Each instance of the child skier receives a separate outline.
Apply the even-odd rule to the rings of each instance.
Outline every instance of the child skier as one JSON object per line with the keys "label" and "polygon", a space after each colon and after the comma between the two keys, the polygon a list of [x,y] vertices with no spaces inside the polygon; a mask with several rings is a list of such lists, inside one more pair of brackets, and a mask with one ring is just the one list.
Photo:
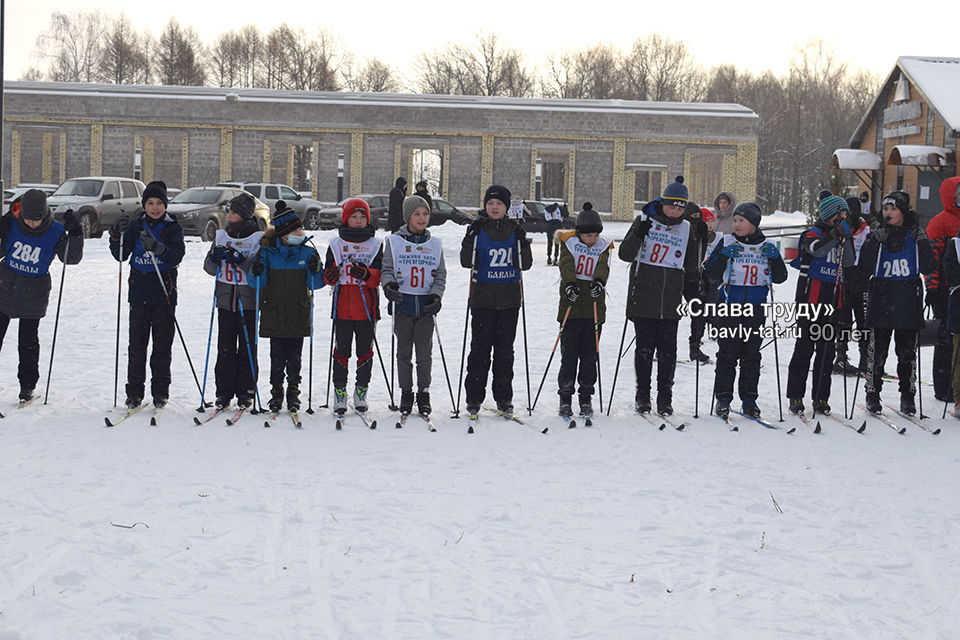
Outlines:
{"label": "child skier", "polygon": [[880,396],[884,366],[891,338],[895,340],[900,395],[900,412],[909,415],[915,414],[917,336],[923,325],[923,309],[924,287],[921,275],[931,274],[936,266],[936,257],[924,231],[919,227],[917,215],[898,191],[883,197],[881,214],[881,227],[867,238],[860,255],[860,268],[868,275],[866,323],[870,333],[867,358],[868,370],[865,383],[866,405],[869,412],[879,414],[882,410]]}
{"label": "child skier", "polygon": [[820,316],[815,320],[808,316],[798,317],[797,324],[799,333],[790,362],[787,386],[790,412],[796,414],[804,413],[803,397],[811,359],[814,355],[812,387],[813,408],[815,413],[830,414],[829,400],[838,310],[845,307],[843,270],[854,264],[855,256],[850,225],[844,220],[848,207],[844,199],[825,193],[818,206],[819,222],[800,236],[800,254],[791,262],[791,266],[800,270],[795,299],[796,303],[815,304],[828,304],[834,306],[834,313]]}
{"label": "child skier", "polygon": [[[545,206],[544,215],[546,230],[547,265],[559,264],[560,243],[556,234],[561,229],[563,213],[558,203],[551,203]],[[567,234],[567,237],[573,234]]]}
{"label": "child skier", "polygon": [[699,273],[700,266],[697,242],[689,222],[682,217],[689,197],[681,175],[668,185],[661,196],[645,205],[627,233],[619,248],[618,255],[621,260],[633,263],[630,272],[626,310],[627,319],[634,323],[636,338],[635,364],[636,380],[635,410],[642,414],[651,412],[651,377],[654,351],[657,355],[657,412],[666,416],[673,414],[672,389],[676,365],[677,335],[679,320],[677,308],[681,302],[686,279]]}
{"label": "child skier", "polygon": [[256,393],[257,363],[256,345],[253,341],[256,331],[256,293],[248,281],[247,274],[260,248],[260,240],[263,235],[254,219],[255,201],[251,195],[245,192],[230,200],[226,215],[227,228],[218,231],[204,262],[204,271],[216,277],[215,295],[218,312],[218,340],[215,370],[216,386],[216,409],[225,409],[236,395],[239,408],[250,408]]}
{"label": "child skier", "polygon": [[333,379],[335,390],[334,412],[341,415],[347,411],[347,395],[346,391],[349,359],[351,355],[351,343],[355,341],[357,357],[355,388],[353,396],[354,407],[359,413],[368,410],[367,396],[373,363],[373,344],[376,322],[380,319],[378,292],[383,256],[382,241],[375,237],[375,230],[370,224],[370,208],[362,198],[349,198],[342,206],[342,223],[337,236],[330,241],[326,257],[326,268],[323,275],[325,283],[334,287],[334,306],[332,310],[336,346],[333,355]]}
{"label": "child skier", "polygon": [[[416,398],[418,412],[425,416],[431,414],[430,393],[434,317],[441,307],[441,299],[445,289],[446,272],[441,239],[431,237],[428,228],[430,213],[429,204],[421,197],[415,195],[405,198],[402,208],[405,225],[384,243],[381,279],[385,297],[393,303],[394,329],[397,339],[397,363],[400,392],[400,410],[401,414],[410,414]],[[414,398],[412,355],[416,347],[417,379],[417,392]]]}
{"label": "child skier", "polygon": [[131,268],[128,280],[128,300],[130,305],[126,405],[128,409],[137,408],[143,400],[145,389],[147,345],[152,336],[153,345],[150,358],[151,374],[151,391],[154,407],[164,407],[169,397],[171,354],[175,328],[175,314],[177,299],[177,268],[184,256],[185,250],[182,227],[175,218],[166,213],[167,201],[166,184],[161,181],[153,181],[147,185],[142,195],[143,214],[131,221],[125,214],[112,225],[110,235],[110,251],[119,263],[129,258]]}
{"label": "child skier", "polygon": [[301,222],[296,213],[281,200],[275,204],[275,212],[271,220],[272,226],[260,237],[260,249],[250,267],[248,277],[249,285],[260,292],[260,337],[270,338],[270,373],[271,395],[268,406],[271,413],[279,413],[284,403],[284,380],[286,376],[286,405],[289,412],[297,412],[300,407],[300,391],[303,339],[311,334],[311,313],[314,291],[323,287],[322,264],[315,248],[307,245]]}
{"label": "child skier", "polygon": [[18,218],[9,212],[0,219],[0,288],[0,347],[12,318],[19,318],[18,348],[19,354],[18,378],[20,383],[19,402],[26,403],[33,399],[35,389],[39,379],[39,322],[46,314],[51,288],[50,266],[55,256],[68,265],[81,262],[83,251],[83,235],[79,221],[72,211],[65,213],[63,225],[55,221],[47,204],[46,193],[32,188],[23,194],[20,202],[21,208]]}
{"label": "child skier", "polygon": [[609,257],[614,243],[600,236],[604,227],[599,215],[587,201],[577,217],[575,229],[560,232],[560,254],[558,263],[561,277],[558,322],[562,322],[561,347],[561,362],[558,376],[559,394],[559,415],[571,416],[575,382],[579,382],[579,415],[586,417],[593,416],[592,397],[597,376],[597,342],[605,317],[605,285],[610,272]]}
{"label": "child skier", "polygon": [[[864,243],[872,230],[862,216],[862,204],[859,198],[845,198],[849,212],[846,220],[851,228],[852,243],[856,257],[855,263],[844,270],[844,279],[846,287],[845,298],[845,307],[839,312],[838,323],[840,333],[838,337],[836,358],[833,369],[834,373],[849,375],[867,375],[867,361],[868,343],[865,319],[867,284],[868,276],[858,264]],[[847,356],[848,346],[847,344],[855,319],[859,336],[857,342],[859,358],[857,367],[851,366]]]}
{"label": "child skier", "polygon": [[462,267],[471,269],[471,289],[467,300],[472,313],[471,330],[472,335],[465,384],[467,414],[474,420],[486,395],[487,379],[493,352],[493,394],[498,409],[503,415],[512,416],[514,345],[519,314],[522,303],[521,270],[529,270],[533,264],[530,243],[521,225],[505,217],[511,198],[510,190],[501,185],[492,185],[486,189],[478,218],[468,228],[461,245],[460,262]]}
{"label": "child skier", "polygon": [[741,312],[745,312],[749,304],[754,314],[720,314],[713,320],[721,334],[719,338],[714,390],[716,401],[715,413],[726,419],[729,414],[737,365],[740,369],[739,390],[743,413],[759,419],[761,413],[757,403],[761,359],[760,348],[762,340],[761,330],[765,319],[762,303],[766,302],[773,285],[784,282],[787,277],[786,267],[777,247],[768,241],[759,229],[762,213],[758,205],[752,202],[737,204],[732,217],[733,234],[724,236],[707,261],[706,270],[708,277],[724,283],[719,292],[721,303],[738,305]]}

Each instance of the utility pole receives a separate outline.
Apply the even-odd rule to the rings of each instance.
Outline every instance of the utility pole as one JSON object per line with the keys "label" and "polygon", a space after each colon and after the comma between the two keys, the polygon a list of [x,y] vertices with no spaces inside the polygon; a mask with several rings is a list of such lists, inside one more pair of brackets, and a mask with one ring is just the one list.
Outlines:
{"label": "utility pole", "polygon": [[4,35],[5,11],[5,0],[0,0],[0,192],[2,192],[4,186],[3,175],[3,138],[2,134],[3,130],[3,116],[4,112],[3,107],[4,83],[4,59],[3,50],[6,42]]}

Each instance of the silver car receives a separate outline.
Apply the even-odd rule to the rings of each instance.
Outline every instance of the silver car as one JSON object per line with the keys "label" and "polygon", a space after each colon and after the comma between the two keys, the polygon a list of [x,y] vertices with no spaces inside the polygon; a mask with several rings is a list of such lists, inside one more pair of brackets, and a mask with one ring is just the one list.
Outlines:
{"label": "silver car", "polygon": [[84,236],[88,238],[98,237],[122,215],[136,216],[141,208],[141,199],[145,186],[141,181],[128,178],[94,176],[88,177],[71,178],[60,185],[47,199],[56,220],[62,221],[64,212],[71,209],[78,215]]}

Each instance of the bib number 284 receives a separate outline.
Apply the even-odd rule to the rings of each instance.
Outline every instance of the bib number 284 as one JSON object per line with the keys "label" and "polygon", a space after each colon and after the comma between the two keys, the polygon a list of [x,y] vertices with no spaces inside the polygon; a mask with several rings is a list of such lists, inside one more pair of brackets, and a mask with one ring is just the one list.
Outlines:
{"label": "bib number 284", "polygon": [[19,242],[14,242],[14,246],[11,255],[11,259],[26,263],[33,263],[35,264],[39,262],[41,251],[41,247],[34,247],[30,245]]}

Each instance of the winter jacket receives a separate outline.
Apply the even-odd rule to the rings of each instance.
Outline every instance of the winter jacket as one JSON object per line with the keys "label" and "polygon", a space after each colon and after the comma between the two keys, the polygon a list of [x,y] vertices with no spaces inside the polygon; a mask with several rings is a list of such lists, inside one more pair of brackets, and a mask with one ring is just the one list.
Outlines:
{"label": "winter jacket", "polygon": [[637,259],[644,251],[646,236],[638,227],[645,218],[650,218],[662,225],[679,228],[679,225],[690,225],[683,217],[672,219],[663,214],[659,197],[643,206],[643,214],[637,217],[619,247],[618,256],[621,260],[634,263],[630,269],[626,314],[628,318],[644,318],[678,320],[680,316],[677,311],[688,278],[699,273],[698,240],[692,228],[688,232],[686,246],[683,253],[682,269],[670,268],[643,263]]}
{"label": "winter jacket", "polygon": [[[422,307],[429,303],[431,295],[443,296],[446,280],[446,270],[444,258],[441,250],[438,267],[433,271],[431,284],[427,293],[421,295],[403,293],[400,302],[395,304],[394,311],[408,316],[419,317],[425,315]],[[392,244],[389,237],[385,240],[380,278],[380,284],[385,285],[392,282],[398,282],[395,266]],[[414,244],[422,245],[430,241],[431,237],[429,230],[424,230],[424,234],[413,234],[406,224],[395,234]]]}
{"label": "winter jacket", "polygon": [[[868,237],[861,250],[860,269],[868,275],[866,326],[872,328],[920,330],[923,326],[923,304],[924,292],[921,274],[930,274],[936,266],[936,259],[931,245],[924,232],[916,226],[916,214],[911,211],[904,219],[904,227],[883,226]],[[912,277],[907,276],[908,269]]]}
{"label": "winter jacket", "polygon": [[480,233],[493,242],[505,243],[509,241],[510,250],[500,257],[510,256],[509,260],[500,260],[501,266],[516,268],[517,263],[516,254],[518,244],[520,255],[519,266],[521,271],[530,270],[533,261],[530,243],[518,222],[505,217],[498,220],[491,219],[482,211],[477,220],[469,226],[461,245],[460,262],[462,267],[471,269],[471,287],[469,298],[471,309],[506,309],[521,307],[522,288],[521,284],[522,278],[503,282],[492,282],[484,281],[480,271],[484,264],[490,264],[491,256],[481,256],[475,244],[481,242]]}
{"label": "winter jacket", "polygon": [[[139,218],[131,222],[121,237],[111,236],[109,241],[111,253],[117,261],[122,262],[129,259],[131,267],[128,279],[128,303],[133,304],[164,304],[168,301],[163,289],[165,288],[171,305],[175,305],[177,301],[177,268],[184,256],[185,252],[183,229],[176,219],[167,214],[155,222],[144,213]],[[159,255],[154,255],[156,267],[144,251],[140,234],[141,230],[148,230],[166,249]],[[157,268],[160,272],[160,279],[157,275]]]}
{"label": "winter jacket", "polygon": [[861,268],[859,260],[866,239],[871,232],[869,226],[861,216],[856,216],[854,220],[853,218],[847,220],[851,224],[854,248],[860,243],[860,250],[857,263],[844,268],[844,278],[845,286],[847,290],[845,294],[849,300],[854,296],[862,295],[866,291],[868,280],[868,273]]}
{"label": "winter jacket", "polygon": [[[325,280],[326,284],[335,287],[336,306],[331,309],[332,318],[363,321],[380,319],[378,290],[380,283],[383,255],[382,243],[373,260],[368,264],[364,264],[369,270],[370,278],[362,285],[357,281],[346,276],[351,264],[338,258],[333,251],[333,241],[327,250],[325,263],[328,269],[339,266],[338,278]],[[338,232],[339,239],[345,243],[363,243],[375,237],[374,227],[359,228],[341,227]],[[350,280],[350,284],[345,284],[342,280]]]}
{"label": "winter jacket", "polygon": [[260,291],[260,326],[259,335],[266,338],[281,337],[305,337],[310,335],[311,327],[312,291],[323,288],[322,263],[317,272],[311,272],[307,266],[311,257],[317,254],[316,249],[307,244],[286,245],[277,236],[274,228],[269,228],[260,239],[261,247],[251,266],[261,263],[264,269],[258,276],[248,271],[247,276],[251,287]]}
{"label": "winter jacket", "polygon": [[931,219],[926,228],[926,234],[930,241],[935,255],[937,266],[933,273],[925,279],[929,302],[933,307],[935,316],[939,318],[945,317],[947,300],[947,289],[940,286],[942,262],[943,257],[948,244],[960,231],[960,206],[956,205],[960,197],[960,176],[946,179],[940,186],[940,194],[943,210]]}
{"label": "winter jacket", "polygon": [[837,308],[844,306],[844,290],[842,273],[838,276],[818,277],[808,275],[812,266],[815,270],[818,264],[835,256],[839,259],[842,251],[841,272],[854,264],[855,256],[852,239],[848,238],[842,240],[837,230],[832,226],[819,221],[815,226],[802,233],[799,242],[799,255],[791,262],[791,266],[800,270],[795,297],[797,303],[817,303],[830,304]]}
{"label": "winter jacket", "polygon": [[[52,283],[49,271],[54,255],[66,264],[78,264],[83,257],[83,237],[66,235],[62,225],[48,216],[37,229],[32,229],[9,212],[0,219],[0,257],[5,258],[0,265],[0,311],[11,318],[41,319],[46,315]],[[14,269],[8,264],[14,253],[25,251],[23,242],[20,247],[14,245],[20,241],[14,239],[17,235],[38,240],[38,245],[31,250],[25,261],[37,268],[38,274],[26,274]],[[47,247],[47,251],[36,251],[41,246]],[[34,259],[34,253],[38,253],[38,259]]]}
{"label": "winter jacket", "polygon": [[[733,238],[735,242],[745,246],[760,247],[767,242],[765,236],[761,231],[757,230],[749,236],[726,236],[722,238],[712,252],[706,263],[706,272],[709,278],[722,283],[719,290],[720,294],[720,302],[757,305],[766,302],[770,291],[769,285],[736,284],[724,281],[730,279],[730,258],[722,253],[724,246],[729,238]],[[778,251],[776,257],[767,260],[767,275],[772,284],[778,284],[784,282],[787,277],[786,265]]]}
{"label": "winter jacket", "polygon": [[[255,222],[251,221],[238,230],[227,229],[218,231],[218,236],[212,244],[204,260],[204,272],[218,277],[215,286],[216,308],[237,311],[239,302],[244,310],[256,308],[256,291],[248,284],[237,284],[235,278],[230,275],[239,272],[245,275],[251,267],[260,247],[259,240],[262,236]],[[243,251],[245,259],[235,266],[224,261],[218,262],[213,259],[213,253],[217,246],[234,246],[233,239],[242,240],[248,239],[253,248]],[[237,247],[245,246],[238,243]]]}
{"label": "winter jacket", "polygon": [[405,189],[407,182],[404,178],[400,177],[396,180],[395,187],[389,192],[388,211],[388,229],[392,232],[396,232],[404,223],[402,209],[402,205],[406,193]]}
{"label": "winter jacket", "polygon": [[942,263],[941,273],[949,292],[948,299],[947,330],[953,334],[960,334],[960,258],[958,254],[957,243],[960,238],[953,238],[947,244]]}
{"label": "winter jacket", "polygon": [[[571,251],[568,241],[576,242],[578,238],[575,229],[558,232],[559,248],[559,267],[560,275],[558,321],[562,322],[568,308],[571,309],[569,319],[582,318],[593,319],[593,303],[596,302],[597,319],[600,324],[605,323],[606,292],[597,298],[591,297],[590,286],[593,281],[600,282],[605,286],[609,277],[610,269],[609,258],[614,245],[612,241],[602,250],[594,265],[591,280],[577,278],[578,268],[578,260]],[[580,294],[576,303],[570,303],[565,291],[568,284],[576,285]],[[604,243],[602,236],[597,242]]]}
{"label": "winter jacket", "polygon": [[[733,234],[733,224],[732,217],[738,202],[736,197],[730,191],[721,191],[715,199],[713,208],[715,215],[715,220],[714,231],[719,234],[724,235]],[[721,213],[719,206],[719,201],[721,197],[725,197],[731,202],[725,212]]]}

